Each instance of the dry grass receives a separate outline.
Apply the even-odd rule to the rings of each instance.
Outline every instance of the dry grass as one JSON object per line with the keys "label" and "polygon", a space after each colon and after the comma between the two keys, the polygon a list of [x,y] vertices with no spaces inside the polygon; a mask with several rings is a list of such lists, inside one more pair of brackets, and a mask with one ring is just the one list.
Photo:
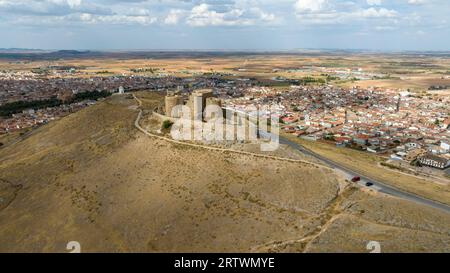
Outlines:
{"label": "dry grass", "polygon": [[[107,101],[42,127],[25,140],[1,150],[0,177],[13,185],[23,187],[9,205],[0,211],[0,251],[65,251],[65,243],[72,240],[80,241],[85,251],[248,251],[253,244],[263,243],[270,238],[282,238],[304,234],[299,225],[308,226],[308,217],[323,210],[336,195],[339,188],[338,177],[334,177],[329,170],[302,165],[205,151],[181,147],[144,137],[131,127],[137,112],[129,109],[132,103],[122,97],[114,97]],[[6,197],[12,195],[12,187],[8,187],[3,190]],[[302,172],[303,178],[299,179],[296,172]]]}
{"label": "dry grass", "polygon": [[[426,251],[449,252],[448,244],[436,243],[449,241],[447,234],[422,231],[421,219],[403,216],[412,212],[418,215],[439,213],[434,210],[404,202],[398,205],[396,199],[379,196],[376,203],[368,193],[353,194],[357,189],[343,190],[344,181],[331,170],[307,165],[189,148],[146,137],[132,127],[137,113],[131,107],[134,103],[122,96],[114,96],[108,100],[40,128],[23,141],[0,150],[0,179],[0,196],[8,199],[7,206],[0,207],[0,252],[65,252],[67,242],[75,240],[80,242],[84,252],[104,251],[135,252],[235,252],[283,250],[271,247],[287,242],[303,240],[293,251],[313,250],[328,251],[366,251],[360,247],[360,241],[349,241],[344,247],[333,243],[345,233],[339,229],[333,236],[334,222],[342,213],[353,214],[357,222],[368,220],[357,215],[362,208],[378,223],[370,229],[382,234],[385,230],[382,225],[390,219],[380,217],[389,214],[402,222],[401,231],[407,223],[415,233],[417,237],[405,236],[397,238],[398,233],[385,233],[386,239],[397,243],[397,250],[403,252],[417,249],[411,244],[416,240],[422,241]],[[437,218],[427,217],[425,222],[435,227],[435,232],[450,224],[450,216],[443,214]],[[140,94],[150,101],[159,100],[151,94]],[[355,212],[350,210],[347,200],[356,208],[361,207]],[[370,231],[367,237],[357,237],[363,241],[372,239]],[[352,228],[356,230],[361,226],[356,223]],[[324,236],[329,239],[315,243]]]}
{"label": "dry grass", "polygon": [[418,177],[392,170],[379,166],[379,162],[385,161],[378,156],[367,153],[345,148],[338,148],[327,143],[317,142],[313,142],[297,138],[291,135],[285,136],[297,142],[311,150],[344,166],[372,178],[406,191],[420,195],[430,199],[438,201],[446,204],[450,204],[450,185],[446,185],[440,184],[426,178]]}

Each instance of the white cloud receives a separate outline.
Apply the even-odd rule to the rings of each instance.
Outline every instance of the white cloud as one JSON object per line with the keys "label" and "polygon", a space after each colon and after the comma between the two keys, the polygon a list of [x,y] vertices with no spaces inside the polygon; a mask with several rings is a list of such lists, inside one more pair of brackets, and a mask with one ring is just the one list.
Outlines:
{"label": "white cloud", "polygon": [[420,30],[416,31],[416,34],[419,35],[426,35],[426,32],[422,31],[423,30]]}
{"label": "white cloud", "polygon": [[368,0],[366,1],[368,5],[377,5],[377,6],[381,5],[382,1],[380,0]]}
{"label": "white cloud", "polygon": [[[284,28],[296,27],[300,28],[315,25],[325,25],[329,28],[338,31],[352,31],[357,32],[373,30],[387,30],[391,28],[396,30],[411,31],[420,28],[426,30],[433,28],[449,29],[449,22],[445,20],[447,15],[441,5],[449,0],[402,0],[393,1],[375,0],[0,0],[0,25],[5,29],[22,25],[43,26],[50,27],[73,26],[89,24],[156,25],[179,25],[181,31],[183,27],[210,27],[221,26],[236,27],[245,26],[249,29],[255,29],[259,27],[276,26],[282,32]],[[427,3],[426,7],[418,5]]]}
{"label": "white cloud", "polygon": [[396,27],[392,26],[377,26],[376,25],[375,30],[380,31],[391,31],[397,29]]}
{"label": "white cloud", "polygon": [[[307,0],[299,0],[294,5],[296,18],[304,25],[323,25],[346,24],[354,24],[358,21],[363,21],[369,19],[392,19],[398,17],[398,12],[394,10],[381,7],[379,8],[374,7],[364,8],[358,5],[354,2],[344,2],[320,0],[319,1]],[[381,4],[381,0],[366,0],[368,4],[373,6]]]}
{"label": "white cloud", "polygon": [[43,0],[39,1],[19,0],[0,0],[0,13],[6,13],[7,15],[18,16],[24,15],[43,16],[58,16],[76,13],[108,14],[112,12],[109,7],[105,5],[101,5],[91,2],[84,2],[81,0]]}
{"label": "white cloud", "polygon": [[225,13],[220,13],[210,9],[208,4],[203,3],[197,6],[193,7],[189,16],[187,20],[187,23],[192,26],[221,26],[243,24],[246,22],[239,20],[239,16],[242,15],[243,11],[238,9],[235,9]]}
{"label": "white cloud", "polygon": [[[155,17],[140,15],[142,16],[119,15],[96,15],[88,14],[84,13],[79,15],[78,18],[82,21],[86,23],[93,24],[101,23],[110,24],[115,24],[132,25],[136,24],[141,25],[149,25],[153,24],[157,22],[157,18]],[[78,16],[69,16],[68,18],[72,20],[76,20]]]}
{"label": "white cloud", "polygon": [[193,26],[199,27],[212,26],[243,26],[254,25],[258,23],[269,23],[275,21],[276,18],[274,14],[267,13],[258,8],[251,8],[247,10],[240,8],[232,8],[228,10],[220,12],[215,10],[212,10],[210,5],[203,3],[192,8],[189,15],[186,20],[188,25]]}
{"label": "white cloud", "polygon": [[378,9],[374,8],[369,8],[356,12],[355,15],[359,16],[357,17],[368,18],[391,18],[396,17],[398,13],[394,10],[390,10],[383,8]]}
{"label": "white cloud", "polygon": [[299,13],[315,12],[319,12],[325,9],[328,3],[327,0],[297,0],[294,6],[295,10]]}
{"label": "white cloud", "polygon": [[261,20],[268,22],[272,22],[276,20],[276,18],[274,14],[270,13],[266,13],[262,11],[261,10],[260,17],[261,15]]}
{"label": "white cloud", "polygon": [[408,3],[414,5],[418,5],[423,4],[427,2],[426,0],[408,0]]}
{"label": "white cloud", "polygon": [[170,10],[168,15],[166,16],[164,20],[164,24],[170,25],[174,25],[178,24],[185,14],[185,11],[177,9],[174,9]]}
{"label": "white cloud", "polygon": [[79,6],[82,4],[82,0],[48,0],[48,2],[53,3],[58,5],[62,5],[66,4],[72,8]]}

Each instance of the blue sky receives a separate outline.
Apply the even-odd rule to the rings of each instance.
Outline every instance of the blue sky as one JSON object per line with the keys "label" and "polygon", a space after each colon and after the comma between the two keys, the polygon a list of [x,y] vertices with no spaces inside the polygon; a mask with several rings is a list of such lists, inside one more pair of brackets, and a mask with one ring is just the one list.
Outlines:
{"label": "blue sky", "polygon": [[181,49],[286,50],[302,48],[331,48],[354,49],[395,50],[450,50],[450,5],[449,0],[268,0],[56,0],[0,0],[0,48],[80,49],[102,50],[115,49]]}

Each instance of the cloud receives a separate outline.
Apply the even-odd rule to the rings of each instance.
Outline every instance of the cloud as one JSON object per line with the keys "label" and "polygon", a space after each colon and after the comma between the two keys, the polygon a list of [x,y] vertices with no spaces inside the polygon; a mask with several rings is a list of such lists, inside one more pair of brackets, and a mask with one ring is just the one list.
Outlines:
{"label": "cloud", "polygon": [[45,2],[52,3],[58,5],[67,5],[71,8],[74,8],[81,5],[82,4],[82,0],[48,0]]}
{"label": "cloud", "polygon": [[84,2],[81,0],[44,0],[40,1],[18,0],[0,0],[0,12],[10,15],[24,15],[47,16],[58,16],[76,13],[108,14],[111,14],[111,9],[107,6],[97,4],[89,2]]}
{"label": "cloud", "polygon": [[[140,46],[159,45],[161,49],[166,41],[171,47],[175,43],[171,39],[181,33],[198,39],[188,38],[179,43],[190,41],[191,45],[197,45],[203,34],[211,44],[218,43],[225,46],[237,47],[241,44],[247,48],[252,46],[263,47],[280,44],[284,47],[298,47],[303,43],[313,47],[326,40],[331,44],[354,40],[359,35],[367,34],[375,43],[382,33],[386,33],[394,39],[406,33],[414,34],[420,30],[425,31],[430,44],[444,48],[449,46],[430,37],[438,37],[450,41],[450,21],[445,7],[449,0],[398,0],[394,1],[376,0],[0,0],[0,46],[14,45],[30,36],[26,32],[36,33],[36,40],[44,40],[42,33],[63,33],[54,39],[54,43],[59,43],[64,33],[73,33],[72,37],[77,38],[82,46],[99,37],[98,32],[106,29],[113,34],[120,32],[131,39],[125,45],[144,40],[151,28],[152,39]],[[177,26],[175,31],[168,26]],[[40,41],[49,44],[51,40]],[[122,27],[107,28],[111,25]],[[91,39],[85,38],[89,34]]]}
{"label": "cloud", "polygon": [[374,5],[378,6],[381,5],[382,1],[380,0],[367,0],[367,2],[366,0],[367,4],[372,6]]}
{"label": "cloud", "polygon": [[203,3],[194,7],[193,7],[187,19],[187,24],[194,27],[217,26],[245,26],[254,25],[258,23],[258,22],[263,23],[272,22],[276,20],[275,14],[267,13],[258,8],[243,9],[239,8],[233,7],[227,10],[221,12],[214,10],[212,10],[210,5]]}
{"label": "cloud", "polygon": [[295,10],[299,13],[314,12],[312,13],[323,11],[326,7],[328,3],[327,0],[297,0],[294,6]]}
{"label": "cloud", "polygon": [[[141,6],[131,6],[120,7],[117,12],[110,7],[99,2],[82,0],[43,0],[39,1],[19,0],[9,1],[11,0],[0,0],[0,13],[6,13],[4,17],[10,23],[14,25],[24,25],[31,26],[38,25],[53,26],[57,27],[62,26],[66,26],[68,21],[73,26],[79,24],[89,24],[140,25],[150,25],[156,23],[158,20],[157,16],[152,15],[151,11]],[[34,18],[39,15],[38,19]]]}
{"label": "cloud", "polygon": [[186,12],[182,10],[178,9],[172,9],[164,20],[164,23],[168,25],[174,25],[178,24],[181,19],[185,16]]}
{"label": "cloud", "polygon": [[276,17],[273,13],[267,13],[258,8],[254,8],[253,11],[253,12],[257,13],[262,21],[267,22],[272,22],[276,21],[277,18]]}
{"label": "cloud", "polygon": [[408,0],[408,4],[417,5],[424,4],[428,1],[424,0]]}
{"label": "cloud", "polygon": [[356,14],[356,17],[369,18],[392,18],[397,16],[399,14],[394,10],[390,10],[383,8],[378,9],[374,8],[369,8],[367,9],[361,10],[354,13],[355,16]]}
{"label": "cloud", "polygon": [[[382,7],[378,8],[374,7],[364,8],[355,4],[354,2],[344,2],[321,0],[317,1],[309,0],[299,0],[294,4],[295,14],[298,20],[304,25],[320,25],[351,24],[369,19],[391,19],[398,16],[398,12],[395,10]],[[377,5],[381,4],[381,0],[367,0],[368,5]]]}
{"label": "cloud", "polygon": [[155,17],[143,15],[136,16],[126,15],[106,15],[108,16],[100,15],[96,15],[88,14],[84,13],[79,15],[71,16],[67,17],[73,21],[77,21],[77,19],[85,23],[92,24],[96,24],[100,23],[105,24],[110,24],[131,25],[137,24],[140,25],[151,25],[157,22],[158,19]]}
{"label": "cloud", "polygon": [[211,10],[208,4],[203,3],[197,6],[193,7],[189,16],[187,20],[187,23],[192,26],[222,26],[241,25],[246,24],[245,20],[240,20],[239,16],[240,17],[243,13],[243,11],[238,9],[234,9],[230,11],[221,13]]}
{"label": "cloud", "polygon": [[93,25],[121,25],[125,26],[136,25],[140,25],[147,26],[156,24],[158,21],[158,17],[146,16],[141,16],[119,15],[118,14],[112,15],[98,15],[86,13],[75,13],[73,14],[58,16],[41,16],[37,22],[33,16],[22,16],[11,23],[14,25],[21,25],[30,27],[35,26],[41,28],[48,29],[58,27],[62,28],[68,31],[74,26]]}
{"label": "cloud", "polygon": [[393,26],[377,26],[376,25],[375,30],[380,31],[389,31],[396,30],[397,28]]}

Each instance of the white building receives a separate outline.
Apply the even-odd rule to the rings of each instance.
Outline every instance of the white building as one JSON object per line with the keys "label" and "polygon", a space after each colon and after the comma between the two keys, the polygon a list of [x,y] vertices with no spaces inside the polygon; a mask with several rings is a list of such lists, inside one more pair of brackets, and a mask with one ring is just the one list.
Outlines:
{"label": "white building", "polygon": [[429,154],[419,158],[419,162],[423,165],[436,168],[443,169],[444,169],[450,166],[450,160],[445,158],[433,155],[429,155]]}
{"label": "white building", "polygon": [[441,141],[441,146],[440,144],[441,149],[447,152],[450,152],[450,142],[447,142]]}

